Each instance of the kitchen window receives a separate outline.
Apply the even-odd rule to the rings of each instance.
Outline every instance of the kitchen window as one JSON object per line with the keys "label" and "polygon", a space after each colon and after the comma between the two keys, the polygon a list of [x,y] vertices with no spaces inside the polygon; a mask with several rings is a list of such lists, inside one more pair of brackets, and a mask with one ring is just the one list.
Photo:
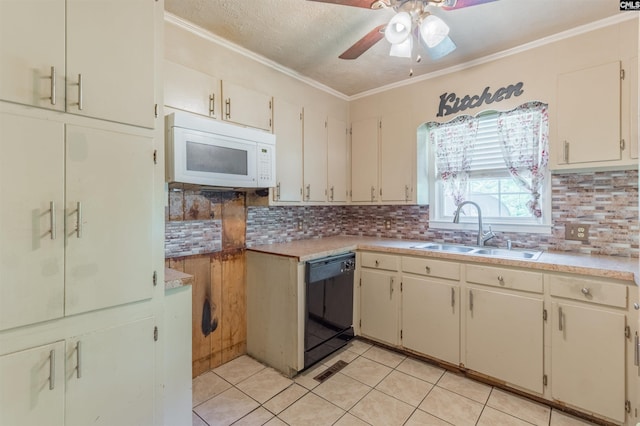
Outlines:
{"label": "kitchen window", "polygon": [[419,169],[427,185],[420,185],[422,201],[426,198],[430,206],[430,227],[449,229],[477,229],[477,212],[473,206],[465,205],[461,211],[460,224],[453,224],[453,215],[458,205],[465,201],[473,201],[481,207],[484,223],[499,231],[549,233],[551,220],[550,197],[550,178],[548,168],[548,119],[546,103],[530,102],[508,112],[489,111],[473,116],[460,116],[447,123],[426,123],[419,131]]}

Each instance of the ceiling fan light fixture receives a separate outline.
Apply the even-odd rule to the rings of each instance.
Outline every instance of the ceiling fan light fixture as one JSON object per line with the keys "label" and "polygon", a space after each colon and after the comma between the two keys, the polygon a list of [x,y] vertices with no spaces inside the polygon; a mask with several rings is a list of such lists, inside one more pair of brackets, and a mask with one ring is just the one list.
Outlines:
{"label": "ceiling fan light fixture", "polygon": [[449,31],[448,25],[441,19],[433,15],[428,15],[420,24],[420,34],[422,39],[428,48],[433,48],[439,44],[448,37]]}
{"label": "ceiling fan light fixture", "polygon": [[413,37],[407,37],[407,39],[400,43],[392,44],[391,46],[389,55],[391,56],[408,58],[412,58],[413,41]]}
{"label": "ceiling fan light fixture", "polygon": [[457,46],[450,37],[446,36],[439,44],[432,48],[426,47],[428,46],[423,45],[430,59],[434,61],[443,57],[447,55],[455,50]]}
{"label": "ceiling fan light fixture", "polygon": [[398,12],[389,22],[384,33],[387,40],[393,45],[404,42],[410,36],[412,25],[412,20],[410,14],[406,12]]}

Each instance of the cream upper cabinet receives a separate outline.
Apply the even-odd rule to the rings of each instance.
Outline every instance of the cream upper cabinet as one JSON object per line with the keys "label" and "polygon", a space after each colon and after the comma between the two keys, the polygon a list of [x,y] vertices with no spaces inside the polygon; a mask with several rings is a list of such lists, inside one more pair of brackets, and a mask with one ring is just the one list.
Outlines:
{"label": "cream upper cabinet", "polygon": [[221,101],[220,92],[220,80],[215,77],[170,61],[164,60],[164,104],[170,107],[214,118],[218,118],[220,115]]}
{"label": "cream upper cabinet", "polygon": [[408,202],[412,200],[413,194],[413,178],[415,171],[414,151],[416,146],[416,139],[417,129],[411,127],[410,115],[403,111],[397,113],[386,115],[382,118],[380,128],[380,172],[381,202]]}
{"label": "cream upper cabinet", "polygon": [[0,1],[0,99],[35,106],[64,111],[65,102],[65,0],[14,0],[12,1]]}
{"label": "cream upper cabinet", "polygon": [[98,129],[67,125],[66,136],[66,231],[67,239],[65,257],[65,314],[69,315],[150,298],[152,294],[152,227],[149,218],[153,216],[153,140],[149,137]]}
{"label": "cream upper cabinet", "polygon": [[223,120],[238,124],[256,128],[268,131],[272,131],[272,97],[254,90],[223,80],[222,85],[223,109],[222,116]]}
{"label": "cream upper cabinet", "polygon": [[304,201],[319,202],[323,202],[327,200],[327,119],[325,115],[319,111],[309,107],[305,107],[303,115],[304,116],[303,125],[303,167]]}
{"label": "cream upper cabinet", "polygon": [[455,282],[403,275],[402,280],[402,346],[407,348],[448,362],[457,365],[460,361],[460,288]]}
{"label": "cream upper cabinet", "polygon": [[302,202],[303,156],[303,116],[302,107],[279,98],[274,100],[274,132],[276,136],[276,187],[273,193],[273,201],[292,202]]}
{"label": "cream upper cabinet", "polygon": [[92,424],[108,426],[113,425],[154,425],[154,406],[153,402],[154,388],[154,318],[148,318],[100,330],[68,339],[66,347],[66,371],[65,426],[81,426]]}
{"label": "cream upper cabinet", "polygon": [[543,394],[543,299],[522,294],[493,291],[475,287],[466,289],[465,315],[466,331],[465,343],[466,349],[463,359],[465,367],[499,379],[507,383],[539,394]]}
{"label": "cream upper cabinet", "polygon": [[0,330],[62,317],[64,304],[64,253],[65,231],[63,223],[65,215],[64,204],[64,127],[62,123],[0,112],[0,262],[3,272],[0,276]]}
{"label": "cream upper cabinet", "polygon": [[0,357],[0,401],[12,401],[7,404],[3,403],[0,412],[0,424],[4,425],[21,426],[42,425],[61,426],[65,425],[64,405],[65,391],[65,341],[57,342],[5,355]]}
{"label": "cream upper cabinet", "polygon": [[346,202],[348,199],[348,179],[349,155],[346,123],[342,120],[331,117],[328,118],[328,169],[327,174],[328,182],[327,186],[328,196],[328,201],[335,202]]}
{"label": "cream upper cabinet", "polygon": [[91,0],[43,1],[26,0],[22,1],[4,1],[0,3],[0,39],[12,42],[0,42],[0,99],[52,109],[63,110],[72,113],[150,128],[154,127],[155,82],[154,51],[155,28],[154,24],[155,2],[140,0],[117,2],[105,0]]}
{"label": "cream upper cabinet", "polygon": [[373,202],[378,201],[379,192],[378,179],[378,162],[379,158],[378,143],[378,136],[379,120],[375,117],[353,122],[351,131],[352,135],[351,146],[351,180],[352,202]]}
{"label": "cream upper cabinet", "polygon": [[558,87],[558,95],[556,119],[557,137],[551,139],[551,167],[558,169],[585,167],[597,167],[621,164],[624,152],[625,158],[629,159],[628,148],[621,141],[621,70],[619,61],[609,63],[559,75],[557,83]]}

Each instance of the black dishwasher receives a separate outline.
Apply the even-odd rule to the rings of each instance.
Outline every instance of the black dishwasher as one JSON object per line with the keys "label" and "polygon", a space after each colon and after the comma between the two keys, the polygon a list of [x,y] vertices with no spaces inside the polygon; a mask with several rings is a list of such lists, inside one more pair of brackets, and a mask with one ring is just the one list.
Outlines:
{"label": "black dishwasher", "polygon": [[306,310],[304,342],[304,368],[308,367],[343,346],[354,337],[353,324],[353,304],[355,257],[355,253],[346,253],[306,262]]}

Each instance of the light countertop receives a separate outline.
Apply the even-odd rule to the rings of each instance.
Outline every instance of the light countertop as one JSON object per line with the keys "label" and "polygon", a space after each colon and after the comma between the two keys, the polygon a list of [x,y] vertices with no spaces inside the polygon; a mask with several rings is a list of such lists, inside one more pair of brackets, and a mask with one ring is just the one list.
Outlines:
{"label": "light countertop", "polygon": [[300,262],[306,261],[354,250],[367,250],[385,253],[431,257],[446,260],[456,260],[502,266],[524,267],[543,271],[573,273],[634,282],[640,286],[639,259],[614,256],[586,255],[581,254],[546,251],[536,260],[524,260],[493,257],[460,253],[442,252],[410,248],[418,244],[424,244],[430,241],[424,241],[352,236],[336,236],[331,237],[291,241],[293,242],[254,246],[246,250],[296,258]]}
{"label": "light countertop", "polygon": [[165,268],[164,280],[165,284],[165,291],[171,289],[193,284],[193,276],[170,268]]}

